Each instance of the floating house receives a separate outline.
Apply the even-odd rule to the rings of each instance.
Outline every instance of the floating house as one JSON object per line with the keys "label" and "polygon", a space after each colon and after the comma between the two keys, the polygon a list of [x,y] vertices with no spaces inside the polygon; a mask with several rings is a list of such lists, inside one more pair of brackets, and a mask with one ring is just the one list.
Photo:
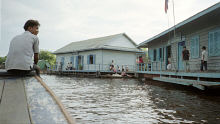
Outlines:
{"label": "floating house", "polygon": [[67,70],[68,63],[72,63],[72,70],[94,71],[102,70],[103,71],[109,71],[110,64],[111,64],[113,59],[114,64],[115,68],[118,65],[121,69],[123,65],[123,67],[127,67],[131,70],[135,70],[136,61],[136,57],[138,53],[143,53],[141,50],[136,47],[137,46],[135,42],[124,33],[120,33],[122,34],[119,34],[108,36],[90,39],[82,41],[77,42],[73,42],[55,51],[54,54],[56,54],[57,70],[61,69],[62,71]]}
{"label": "floating house", "polygon": [[[199,82],[201,77],[206,79],[211,78],[219,79],[220,77],[220,16],[220,1],[218,3],[210,7],[183,21],[172,27],[149,39],[139,44],[137,48],[148,48],[149,63],[145,63],[144,67],[137,71],[140,73],[144,73],[146,77],[152,74],[151,76],[156,80],[169,82],[182,83],[188,85],[189,83],[184,82],[183,78],[196,78]],[[200,73],[201,57],[202,47],[205,46],[208,53],[208,72],[204,73]],[[190,54],[189,64],[190,68],[190,72],[184,72],[184,68],[182,58],[182,52],[184,45],[189,50]],[[176,79],[171,81],[171,78],[163,78],[167,76],[181,77],[181,81]],[[167,71],[168,57],[171,63],[171,69]],[[157,75],[161,76],[158,78],[154,77]]]}

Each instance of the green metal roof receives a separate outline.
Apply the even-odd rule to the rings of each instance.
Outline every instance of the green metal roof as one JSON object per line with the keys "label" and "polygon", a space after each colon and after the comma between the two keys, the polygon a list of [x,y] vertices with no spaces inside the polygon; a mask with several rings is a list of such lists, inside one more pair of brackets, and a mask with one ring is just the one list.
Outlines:
{"label": "green metal roof", "polygon": [[74,52],[85,51],[91,50],[104,49],[115,50],[124,51],[128,51],[139,52],[141,51],[137,48],[130,48],[118,46],[114,46],[114,47],[107,45],[106,44],[111,41],[111,40],[115,38],[124,36],[125,37],[136,47],[137,46],[135,42],[128,37],[125,33],[121,33],[121,34],[112,35],[104,37],[95,38],[81,41],[75,42],[73,42],[55,51],[54,54],[70,53]]}

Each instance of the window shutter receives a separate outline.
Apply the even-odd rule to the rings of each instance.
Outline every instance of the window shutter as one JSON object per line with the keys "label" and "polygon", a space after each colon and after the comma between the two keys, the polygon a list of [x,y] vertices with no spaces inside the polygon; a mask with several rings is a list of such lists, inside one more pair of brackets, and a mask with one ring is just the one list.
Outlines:
{"label": "window shutter", "polygon": [[194,44],[193,40],[194,42],[193,38],[191,38],[190,45],[191,53],[191,57],[194,58],[194,53],[193,55],[194,51]]}
{"label": "window shutter", "polygon": [[75,68],[76,67],[78,70],[78,57],[80,56],[76,56]]}
{"label": "window shutter", "polygon": [[213,48],[214,42],[213,44],[214,40],[214,33],[213,32],[209,32],[209,54],[210,56],[214,56],[214,46]]}
{"label": "window shutter", "polygon": [[215,38],[215,55],[218,56],[220,55],[220,30],[218,30],[213,34],[215,34],[214,38],[215,36],[214,40]]}
{"label": "window shutter", "polygon": [[195,58],[198,58],[199,56],[199,36],[196,36],[195,41]]}
{"label": "window shutter", "polygon": [[97,64],[95,63],[96,61],[96,55],[93,55],[93,64]]}
{"label": "window shutter", "polygon": [[190,45],[190,53],[192,58],[198,58],[199,56],[199,36],[195,36],[191,38]]}
{"label": "window shutter", "polygon": [[[165,62],[167,65],[167,56],[168,58],[167,53],[167,47],[164,47],[164,51],[163,49],[164,53]],[[163,60],[164,62],[164,59]]]}
{"label": "window shutter", "polygon": [[195,51],[196,53],[195,48],[196,44],[195,39],[194,37],[192,41],[193,51],[193,56],[191,57],[195,58]]}
{"label": "window shutter", "polygon": [[91,64],[88,62],[90,62],[89,58],[90,60],[90,55],[87,55],[87,64]]}
{"label": "window shutter", "polygon": [[159,61],[160,59],[160,50],[159,52],[160,48],[157,48],[157,53],[156,57],[157,55],[156,61]]}
{"label": "window shutter", "polygon": [[71,61],[73,66],[74,62],[74,56],[71,56],[70,61],[70,63]]}
{"label": "window shutter", "polygon": [[62,64],[64,64],[65,58],[63,56],[61,59]]}
{"label": "window shutter", "polygon": [[165,53],[165,47],[163,47],[162,50],[162,61],[164,61]]}
{"label": "window shutter", "polygon": [[81,56],[82,60],[81,58],[82,63],[80,64],[84,65],[84,56]]}
{"label": "window shutter", "polygon": [[150,61],[153,61],[153,50],[151,48],[148,52],[148,54]]}

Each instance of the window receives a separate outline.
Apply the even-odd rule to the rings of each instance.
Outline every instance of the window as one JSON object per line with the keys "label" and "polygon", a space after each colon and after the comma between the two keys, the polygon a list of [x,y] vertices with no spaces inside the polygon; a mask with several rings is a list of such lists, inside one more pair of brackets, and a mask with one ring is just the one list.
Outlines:
{"label": "window", "polygon": [[150,56],[148,56],[151,62],[152,60],[153,62],[153,50],[151,48],[148,52],[148,55]]}
{"label": "window", "polygon": [[220,56],[220,29],[215,29],[217,30],[210,31],[208,37],[208,41],[209,49],[208,50],[209,56]]}
{"label": "window", "polygon": [[88,55],[87,58],[87,64],[95,64],[95,55]]}
{"label": "window", "polygon": [[190,47],[191,51],[190,49],[191,57],[192,58],[199,58],[199,36],[195,36],[191,38],[190,45]]}
{"label": "window", "polygon": [[157,51],[158,50],[154,49],[153,56],[153,61],[156,61]]}
{"label": "window", "polygon": [[70,63],[71,61],[73,65],[74,63],[74,56],[71,56],[70,59]]}
{"label": "window", "polygon": [[163,57],[164,55],[163,54],[164,48],[159,48],[159,60],[162,61],[163,61]]}
{"label": "window", "polygon": [[65,58],[63,57],[61,57],[61,63],[64,64],[65,60]]}

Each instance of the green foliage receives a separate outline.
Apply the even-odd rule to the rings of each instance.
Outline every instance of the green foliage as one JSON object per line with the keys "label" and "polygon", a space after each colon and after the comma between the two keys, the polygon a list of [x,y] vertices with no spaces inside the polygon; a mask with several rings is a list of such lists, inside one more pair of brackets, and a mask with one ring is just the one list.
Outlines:
{"label": "green foliage", "polygon": [[54,65],[56,61],[56,56],[50,52],[48,51],[46,51],[42,50],[44,51],[40,51],[39,58],[39,60],[46,60],[51,64],[49,65]]}
{"label": "green foliage", "polygon": [[0,57],[0,65],[4,63],[2,62],[5,62],[7,57],[6,56],[4,57]]}

